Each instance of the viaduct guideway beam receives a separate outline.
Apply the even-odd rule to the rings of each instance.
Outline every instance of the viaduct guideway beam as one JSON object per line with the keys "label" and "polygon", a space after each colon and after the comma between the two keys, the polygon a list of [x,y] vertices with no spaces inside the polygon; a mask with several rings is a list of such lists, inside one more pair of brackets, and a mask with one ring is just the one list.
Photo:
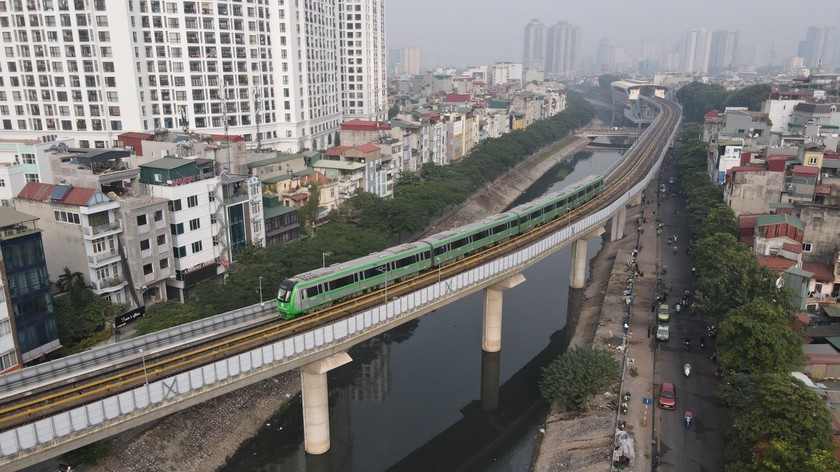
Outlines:
{"label": "viaduct guideway beam", "polygon": [[579,239],[575,240],[572,246],[572,258],[570,282],[570,287],[578,289],[584,288],[585,284],[585,278],[587,258],[587,239],[601,236],[605,231],[602,227],[588,233],[581,235]]}
{"label": "viaduct guideway beam", "polygon": [[305,451],[310,454],[322,454],[330,450],[329,415],[328,390],[326,373],[331,370],[353,361],[345,351],[303,366],[300,370],[301,378],[304,426]]}
{"label": "viaduct guideway beam", "polygon": [[501,343],[502,313],[503,291],[514,287],[525,281],[524,276],[520,273],[486,288],[485,293],[484,315],[483,326],[482,349],[487,352],[496,352],[500,351]]}

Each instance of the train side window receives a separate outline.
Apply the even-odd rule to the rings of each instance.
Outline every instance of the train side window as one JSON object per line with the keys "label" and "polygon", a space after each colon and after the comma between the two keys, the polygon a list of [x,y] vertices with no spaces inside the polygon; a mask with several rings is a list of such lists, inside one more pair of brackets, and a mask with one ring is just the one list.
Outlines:
{"label": "train side window", "polygon": [[450,245],[452,249],[456,249],[468,244],[469,240],[469,237],[465,238],[462,238],[454,241],[449,244]]}
{"label": "train side window", "polygon": [[308,289],[302,289],[298,292],[300,293],[300,297],[302,300],[308,298]]}
{"label": "train side window", "polygon": [[353,283],[353,274],[337,279],[330,282],[330,290],[334,290],[342,288]]}
{"label": "train side window", "polygon": [[410,265],[418,261],[416,259],[417,256],[413,255],[398,260],[394,262],[395,268],[399,269]]}
{"label": "train side window", "polygon": [[475,234],[473,238],[474,241],[480,240],[485,238],[490,235],[490,230],[485,230]]}
{"label": "train side window", "polygon": [[506,230],[509,223],[499,225],[493,228],[492,229],[492,234],[498,234],[505,231]]}
{"label": "train side window", "polygon": [[446,252],[446,245],[442,246],[440,246],[436,248],[435,247],[434,254],[436,256],[438,256]]}

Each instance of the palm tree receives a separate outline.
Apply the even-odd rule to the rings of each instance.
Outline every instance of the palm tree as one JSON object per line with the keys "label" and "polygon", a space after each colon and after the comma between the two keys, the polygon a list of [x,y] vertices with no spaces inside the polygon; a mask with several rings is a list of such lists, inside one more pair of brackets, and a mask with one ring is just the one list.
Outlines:
{"label": "palm tree", "polygon": [[85,304],[91,300],[93,296],[90,286],[85,283],[84,275],[80,272],[73,272],[68,267],[64,267],[63,272],[58,278],[56,285],[60,292],[69,294],[75,305],[80,306]]}

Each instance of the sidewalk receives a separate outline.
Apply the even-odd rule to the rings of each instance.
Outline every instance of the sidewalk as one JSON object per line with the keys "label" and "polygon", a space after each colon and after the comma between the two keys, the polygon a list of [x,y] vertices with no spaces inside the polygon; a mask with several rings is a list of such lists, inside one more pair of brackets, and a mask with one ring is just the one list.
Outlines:
{"label": "sidewalk", "polygon": [[[655,216],[656,204],[655,198],[658,181],[654,180],[644,194],[645,203],[628,208],[625,234],[615,260],[603,305],[594,345],[624,354],[623,380],[620,395],[630,392],[627,414],[620,413],[621,398],[617,399],[617,420],[626,422],[625,429],[634,440],[635,457],[625,471],[651,471],[657,450],[654,440],[654,419],[656,404],[656,393],[653,379],[656,320],[649,306],[659,290],[658,266],[659,262]],[[632,301],[628,306],[625,291],[632,288]],[[642,275],[633,277],[634,271],[631,266],[634,262]],[[625,335],[625,315],[629,307],[630,317]],[[638,223],[641,218],[648,220],[640,228]],[[633,258],[633,250],[639,248],[638,254]],[[633,284],[628,286],[627,279],[632,278]]]}

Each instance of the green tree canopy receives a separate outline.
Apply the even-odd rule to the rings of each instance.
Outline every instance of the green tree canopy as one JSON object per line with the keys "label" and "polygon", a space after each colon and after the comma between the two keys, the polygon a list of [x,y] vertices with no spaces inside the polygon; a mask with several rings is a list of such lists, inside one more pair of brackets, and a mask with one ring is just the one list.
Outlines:
{"label": "green tree canopy", "polygon": [[619,377],[618,362],[613,354],[605,350],[576,347],[571,349],[555,360],[547,367],[543,369],[539,387],[542,397],[549,401],[557,402],[567,409],[582,409],[587,398],[617,381]]}
{"label": "green tree canopy", "polygon": [[734,237],[738,237],[738,230],[734,211],[729,207],[722,203],[717,203],[710,208],[702,224],[699,225],[696,232],[699,239],[703,239],[717,233],[723,233],[731,235]]}
{"label": "green tree canopy", "polygon": [[777,288],[775,282],[778,276],[768,268],[759,264],[752,253],[731,234],[717,233],[699,241],[695,253],[694,262],[698,276],[697,307],[701,313],[722,319],[733,309],[759,298],[785,307],[789,307],[791,298],[789,290]]}
{"label": "green tree canopy", "polygon": [[727,96],[725,89],[719,85],[713,84],[706,84],[698,82],[693,82],[677,90],[676,96],[683,108],[683,114],[686,120],[701,123],[704,121],[704,115],[709,112],[715,109],[721,110],[724,102]]}
{"label": "green tree canopy", "polygon": [[729,370],[747,369],[751,374],[780,373],[791,372],[803,362],[802,346],[803,340],[801,335],[792,329],[793,317],[778,306],[756,298],[751,302],[733,309],[720,324],[719,340],[717,345],[720,350],[720,363]]}
{"label": "green tree canopy", "polygon": [[807,450],[792,445],[784,441],[771,440],[757,445],[753,450],[753,456],[751,462],[747,463],[738,462],[728,465],[725,472],[835,472],[840,470],[840,463],[834,457],[832,451],[823,449]]}
{"label": "green tree canopy", "polygon": [[[811,451],[833,451],[831,417],[823,401],[800,381],[787,374],[769,374],[756,379],[760,386],[752,393],[727,434],[726,457],[731,464],[726,471],[750,470],[744,468],[753,461],[756,454],[767,454],[774,452],[774,448],[766,448],[767,441],[776,441],[785,446],[785,457],[796,456],[808,458]],[[768,460],[773,458],[768,455],[764,455]],[[794,468],[798,471],[807,469]],[[776,447],[775,452],[781,451]]]}
{"label": "green tree canopy", "polygon": [[753,111],[761,111],[764,101],[768,99],[772,88],[770,84],[759,84],[746,87],[735,91],[729,94],[724,101],[723,107],[746,107]]}

